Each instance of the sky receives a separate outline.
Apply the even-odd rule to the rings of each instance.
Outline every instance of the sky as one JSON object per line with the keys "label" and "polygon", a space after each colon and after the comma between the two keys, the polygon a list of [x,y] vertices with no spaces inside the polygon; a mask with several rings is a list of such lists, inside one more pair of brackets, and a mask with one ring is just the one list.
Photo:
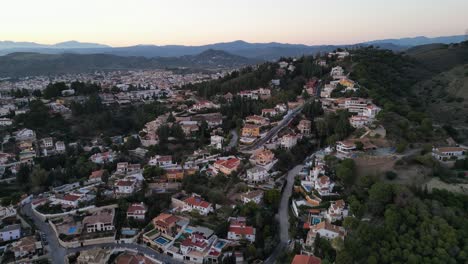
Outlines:
{"label": "sky", "polygon": [[297,43],[313,45],[320,44],[350,44],[379,39],[421,36],[443,36],[464,34],[468,29],[468,0],[281,0],[99,0],[1,0],[0,5],[0,40],[27,41],[49,44],[72,40],[100,43],[115,46],[126,46],[140,44],[166,45],[171,44],[197,45],[238,40],[244,40],[250,42],[270,42]]}

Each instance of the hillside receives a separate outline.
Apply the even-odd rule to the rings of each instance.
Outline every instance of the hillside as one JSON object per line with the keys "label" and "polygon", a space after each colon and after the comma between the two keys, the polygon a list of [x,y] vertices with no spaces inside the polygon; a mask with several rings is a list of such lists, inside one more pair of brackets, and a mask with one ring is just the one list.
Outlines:
{"label": "hillside", "polygon": [[187,68],[200,69],[212,69],[235,68],[257,63],[258,61],[227,53],[222,51],[209,50],[199,54],[191,56],[160,58],[130,57],[125,57],[106,54],[51,54],[29,53],[14,53],[0,57],[0,77],[12,77],[40,75],[87,72],[97,70],[114,70],[137,69]]}
{"label": "hillside", "polygon": [[468,42],[463,42],[459,44],[435,44],[418,46],[407,50],[406,54],[410,57],[421,63],[422,65],[435,72],[440,72],[444,71],[449,70],[468,61]]}

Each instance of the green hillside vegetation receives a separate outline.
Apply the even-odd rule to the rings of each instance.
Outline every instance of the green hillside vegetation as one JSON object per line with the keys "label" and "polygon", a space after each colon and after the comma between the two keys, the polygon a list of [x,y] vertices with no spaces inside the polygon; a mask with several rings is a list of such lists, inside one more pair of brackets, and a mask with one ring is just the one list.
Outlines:
{"label": "green hillside vegetation", "polygon": [[97,70],[121,70],[144,69],[155,69],[174,68],[181,67],[185,68],[206,69],[235,68],[243,66],[255,64],[259,60],[250,59],[228,53],[223,51],[212,50],[208,50],[196,55],[191,56],[156,58],[134,57],[125,57],[106,54],[51,54],[29,53],[14,53],[0,57],[0,77],[14,77],[40,75],[49,75],[73,73],[91,72]]}
{"label": "green hillside vegetation", "polygon": [[[390,136],[400,142],[431,142],[442,139],[445,133],[439,128],[450,124],[457,129],[463,129],[467,124],[466,118],[468,111],[465,101],[468,91],[468,70],[465,65],[468,61],[468,41],[460,44],[444,45],[439,44],[422,46],[411,49],[406,54],[397,54],[390,51],[367,48],[356,50],[353,57],[347,62],[352,68],[351,78],[358,81],[360,85],[366,89],[369,95],[378,105],[383,106],[384,111],[380,114],[380,119],[388,131]],[[456,133],[449,129],[452,136],[458,136],[457,140],[463,140],[463,130]]]}

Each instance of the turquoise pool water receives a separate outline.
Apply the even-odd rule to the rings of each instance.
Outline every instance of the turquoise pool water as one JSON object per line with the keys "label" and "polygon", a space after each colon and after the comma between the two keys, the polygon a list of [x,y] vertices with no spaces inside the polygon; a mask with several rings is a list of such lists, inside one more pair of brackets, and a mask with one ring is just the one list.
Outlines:
{"label": "turquoise pool water", "polygon": [[160,236],[156,238],[153,241],[161,245],[165,245],[165,244],[169,243],[169,240],[166,238]]}
{"label": "turquoise pool water", "polygon": [[75,226],[71,227],[68,229],[68,234],[72,234],[76,233],[77,229],[77,227]]}

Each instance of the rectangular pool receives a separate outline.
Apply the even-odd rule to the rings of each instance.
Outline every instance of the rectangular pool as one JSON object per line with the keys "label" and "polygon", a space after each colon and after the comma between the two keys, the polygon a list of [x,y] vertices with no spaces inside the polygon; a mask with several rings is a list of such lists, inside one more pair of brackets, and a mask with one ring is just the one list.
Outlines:
{"label": "rectangular pool", "polygon": [[158,244],[163,245],[167,245],[165,244],[169,243],[169,239],[168,239],[164,237],[160,236],[156,238],[153,241]]}

